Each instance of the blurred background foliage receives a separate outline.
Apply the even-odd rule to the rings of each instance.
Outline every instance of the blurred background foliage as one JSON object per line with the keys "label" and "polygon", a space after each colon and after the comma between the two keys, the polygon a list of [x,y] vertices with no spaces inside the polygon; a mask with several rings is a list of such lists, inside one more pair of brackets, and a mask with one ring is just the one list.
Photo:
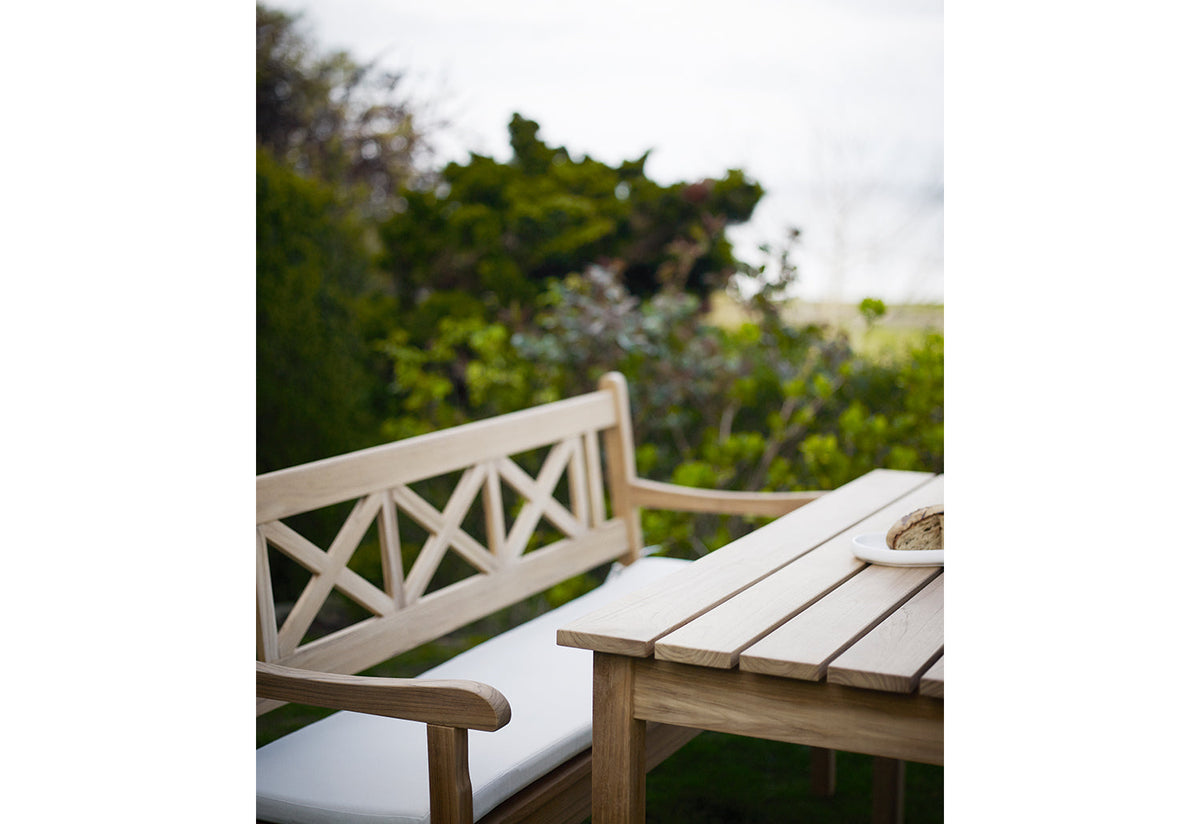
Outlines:
{"label": "blurred background foliage", "polygon": [[[836,487],[878,466],[939,471],[943,468],[943,338],[927,331],[881,352],[862,353],[838,327],[786,320],[788,287],[801,275],[789,259],[801,235],[797,229],[765,251],[774,265],[753,267],[736,259],[725,229],[749,219],[765,190],[736,169],[702,180],[661,185],[645,176],[646,155],[612,166],[541,141],[537,123],[514,113],[509,127],[512,158],[472,157],[439,166],[429,140],[443,124],[403,93],[403,75],[358,62],[346,53],[322,54],[289,14],[257,6],[257,469],[263,472],[592,390],[601,373],[617,369],[629,378],[640,473],[650,478],[713,488],[784,490]],[[746,525],[647,511],[644,523],[647,541],[687,558],[721,545]],[[887,306],[870,299],[859,308],[868,326],[887,315]],[[718,296],[736,307],[735,320],[714,321],[711,302]]]}

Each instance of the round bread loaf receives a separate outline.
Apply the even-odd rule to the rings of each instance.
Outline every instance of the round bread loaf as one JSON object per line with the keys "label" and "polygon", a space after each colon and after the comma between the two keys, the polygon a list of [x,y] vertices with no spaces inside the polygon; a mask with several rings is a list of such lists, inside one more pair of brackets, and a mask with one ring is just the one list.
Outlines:
{"label": "round bread loaf", "polygon": [[886,544],[889,549],[900,550],[943,550],[944,514],[944,506],[940,504],[919,509],[903,517],[890,528],[886,536]]}

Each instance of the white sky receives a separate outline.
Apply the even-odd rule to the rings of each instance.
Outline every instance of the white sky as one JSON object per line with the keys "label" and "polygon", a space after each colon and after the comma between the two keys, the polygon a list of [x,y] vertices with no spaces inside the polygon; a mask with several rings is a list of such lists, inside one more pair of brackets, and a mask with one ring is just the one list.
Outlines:
{"label": "white sky", "polygon": [[[514,111],[538,122],[545,141],[613,164],[652,151],[646,171],[660,183],[723,175],[728,168],[741,168],[768,190],[751,224],[731,230],[740,258],[757,264],[759,243],[781,243],[788,225],[802,227],[801,294],[809,299],[879,297],[892,301],[942,299],[942,4],[936,0],[747,0],[737,3],[534,0],[517,4],[479,0],[286,0],[267,5],[304,14],[303,21],[322,50],[342,48],[360,60],[408,70],[409,89],[433,101],[453,126],[442,142],[448,157],[462,157],[467,149],[502,159],[508,158],[507,125]],[[932,189],[940,194],[932,200],[920,194]]]}

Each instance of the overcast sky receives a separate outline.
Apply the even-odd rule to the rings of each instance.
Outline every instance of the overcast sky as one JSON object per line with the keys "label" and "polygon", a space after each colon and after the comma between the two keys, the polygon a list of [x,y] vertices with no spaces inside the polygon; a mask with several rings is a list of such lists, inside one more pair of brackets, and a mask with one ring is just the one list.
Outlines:
{"label": "overcast sky", "polygon": [[507,125],[514,111],[539,122],[544,141],[612,164],[651,152],[647,173],[661,183],[723,175],[730,168],[741,168],[768,190],[751,224],[731,231],[741,259],[757,264],[761,242],[778,244],[791,224],[804,230],[800,261],[803,295],[809,299],[879,297],[892,301],[942,299],[942,3],[935,0],[749,0],[729,2],[527,0],[517,3],[476,0],[280,0],[273,7],[299,12],[321,49],[344,48],[358,59],[408,71],[408,89],[433,102],[453,126],[441,141],[448,157],[462,157],[468,149],[502,159],[508,158]]}

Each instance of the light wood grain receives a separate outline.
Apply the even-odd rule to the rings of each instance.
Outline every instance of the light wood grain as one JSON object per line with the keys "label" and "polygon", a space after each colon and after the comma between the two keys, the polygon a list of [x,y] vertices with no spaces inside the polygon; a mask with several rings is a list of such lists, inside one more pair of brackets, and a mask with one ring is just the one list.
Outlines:
{"label": "light wood grain", "polygon": [[588,490],[588,478],[582,436],[578,436],[568,441],[571,451],[568,469],[568,490],[571,513],[578,524],[576,528],[581,530],[587,528],[591,523],[589,510],[590,502]]}
{"label": "light wood grain", "polygon": [[281,654],[285,654],[296,649],[323,604],[335,586],[362,606],[378,614],[385,614],[393,609],[393,602],[387,595],[347,568],[347,563],[375,518],[384,499],[383,494],[377,492],[358,500],[327,551],[315,559],[314,575],[307,583],[278,633],[278,642]]}
{"label": "light wood grain", "polygon": [[493,731],[506,725],[511,717],[511,709],[505,697],[493,687],[478,682],[463,680],[407,679],[349,675],[309,671],[256,661],[256,688],[258,696],[314,706],[332,708],[453,727]]}
{"label": "light wood grain", "polygon": [[611,393],[600,391],[524,410],[257,476],[257,523],[277,520],[385,489],[457,471],[486,460],[524,452],[588,431],[610,429],[616,422],[616,410]]}
{"label": "light wood grain", "polygon": [[[480,572],[492,572],[501,565],[501,561],[461,528],[461,521],[471,502],[471,498],[455,500],[452,496],[445,513],[440,512],[406,486],[392,490],[393,499],[412,519],[429,533],[403,584],[403,601],[409,603],[418,600],[425,591],[449,549],[454,549],[457,553]],[[467,493],[472,496],[479,487],[467,488]],[[474,483],[481,483],[477,475]]]}
{"label": "light wood grain", "polygon": [[430,805],[431,809],[431,824],[470,824],[474,821],[473,808],[473,794],[469,770],[467,730],[430,725],[427,730]]}
{"label": "light wood grain", "polygon": [[596,824],[633,824],[645,821],[645,744],[646,722],[635,716],[633,667],[634,661],[628,658],[597,653],[594,657],[593,709],[593,783],[592,816]]}
{"label": "light wood grain", "polygon": [[490,460],[483,463],[486,468],[486,475],[483,492],[484,518],[489,551],[503,562],[504,547],[507,539],[507,527],[500,478],[496,460]]}
{"label": "light wood grain", "polygon": [[825,491],[797,492],[746,492],[702,489],[642,479],[633,479],[630,483],[633,504],[642,508],[774,517],[782,516],[820,497]]}
{"label": "light wood grain", "polygon": [[501,477],[526,499],[511,529],[503,552],[508,558],[516,557],[526,546],[540,519],[544,517],[568,536],[580,535],[584,530],[583,524],[552,495],[575,450],[572,441],[565,441],[555,445],[547,456],[535,480],[531,478],[510,458],[499,459],[498,467]]}
{"label": "light wood grain", "polygon": [[584,435],[584,453],[590,506],[589,507],[590,514],[589,527],[594,527],[606,520],[607,514],[602,469],[602,463],[598,433],[594,430],[588,430]]}
{"label": "light wood grain", "polygon": [[[850,536],[843,532],[823,544],[657,641],[654,655],[664,660],[727,668],[736,666],[740,652],[809,606],[818,598],[866,566],[854,556]],[[856,529],[865,532],[886,530],[894,521],[931,498],[940,498],[943,493],[942,478],[937,478],[862,521]]]}
{"label": "light wood grain", "polygon": [[[487,465],[477,465],[464,474],[446,506],[445,512],[441,512],[405,485],[391,490],[392,501],[417,524],[430,534],[414,564],[410,578],[416,578],[420,567],[435,569],[448,548],[453,548],[476,569],[486,572],[498,568],[499,561],[494,554],[461,528],[462,520],[486,479]],[[409,597],[417,590],[415,586],[410,588]]]}
{"label": "light wood grain", "polygon": [[273,660],[279,657],[277,638],[277,627],[275,605],[268,558],[268,547],[266,539],[261,528],[256,528],[256,622],[257,660]]}
{"label": "light wood grain", "polygon": [[317,576],[321,576],[320,591],[311,595],[313,605],[319,609],[321,601],[319,595],[327,596],[329,591],[325,587],[331,585],[361,605],[377,614],[385,614],[392,609],[391,597],[345,566],[345,562],[356,548],[352,542],[344,542],[336,555],[331,556],[282,522],[270,522],[258,526],[259,534],[272,546]]}
{"label": "light wood grain", "polygon": [[[435,639],[518,601],[544,591],[559,582],[621,556],[626,552],[624,525],[619,521],[611,521],[577,539],[567,539],[525,554],[511,566],[485,576],[478,575],[438,590],[394,613],[362,622],[339,632],[315,640],[280,658],[277,663],[308,669],[347,673],[358,672]],[[279,704],[260,700],[256,711],[261,715]]]}
{"label": "light wood grain", "polygon": [[944,682],[945,678],[944,667],[944,654],[921,676],[919,688],[920,694],[937,698],[944,698]]}
{"label": "light wood grain", "polygon": [[870,565],[810,607],[746,649],[741,655],[739,665],[744,671],[815,681],[823,678],[829,662],[852,643],[874,627],[913,593],[939,572],[938,568],[898,568]]}
{"label": "light wood grain", "polygon": [[943,604],[945,575],[939,575],[877,626],[832,661],[828,668],[828,680],[832,683],[896,692],[911,692],[917,689],[921,674],[935,658],[939,657],[943,648]]}
{"label": "light wood grain", "polygon": [[633,662],[635,716],[641,719],[838,750],[940,765],[943,760],[943,701],[916,695],[899,695],[830,684],[766,676],[748,672],[698,667],[649,659],[625,659]]}
{"label": "light wood grain", "polygon": [[923,473],[877,470],[833,491],[707,556],[647,589],[631,594],[558,630],[558,644],[645,658],[653,653],[655,641],[799,557],[907,493],[928,483],[933,476]]}
{"label": "light wood grain", "polygon": [[[460,477],[448,501],[444,513],[439,513],[429,506],[430,526],[433,530],[420,551],[405,581],[405,599],[410,602],[417,600],[427,588],[477,494],[482,487],[486,474],[486,468],[475,464]],[[424,502],[404,486],[396,488],[395,501],[403,507],[412,507],[412,511],[420,511]],[[495,558],[478,546],[477,554],[464,553],[464,557],[472,557],[486,569],[497,566]]]}
{"label": "light wood grain", "polygon": [[633,502],[630,486],[636,478],[636,467],[634,455],[634,438],[629,402],[627,382],[621,373],[611,372],[601,377],[599,385],[611,400],[615,426],[603,431],[611,506],[614,517],[623,519],[626,525],[630,554],[622,560],[627,564],[632,563],[639,557],[644,545],[640,519],[640,511]]}
{"label": "light wood grain", "polygon": [[404,574],[399,526],[396,508],[393,500],[385,500],[377,516],[377,526],[380,538],[381,568],[385,592],[391,597],[396,608],[402,608],[406,601],[404,593]]}
{"label": "light wood grain", "polygon": [[802,556],[767,578],[758,582],[657,641],[654,647],[654,656],[662,660],[728,669],[736,665],[741,651],[796,614],[832,588],[863,568],[864,564],[853,556],[840,541],[833,540]]}

